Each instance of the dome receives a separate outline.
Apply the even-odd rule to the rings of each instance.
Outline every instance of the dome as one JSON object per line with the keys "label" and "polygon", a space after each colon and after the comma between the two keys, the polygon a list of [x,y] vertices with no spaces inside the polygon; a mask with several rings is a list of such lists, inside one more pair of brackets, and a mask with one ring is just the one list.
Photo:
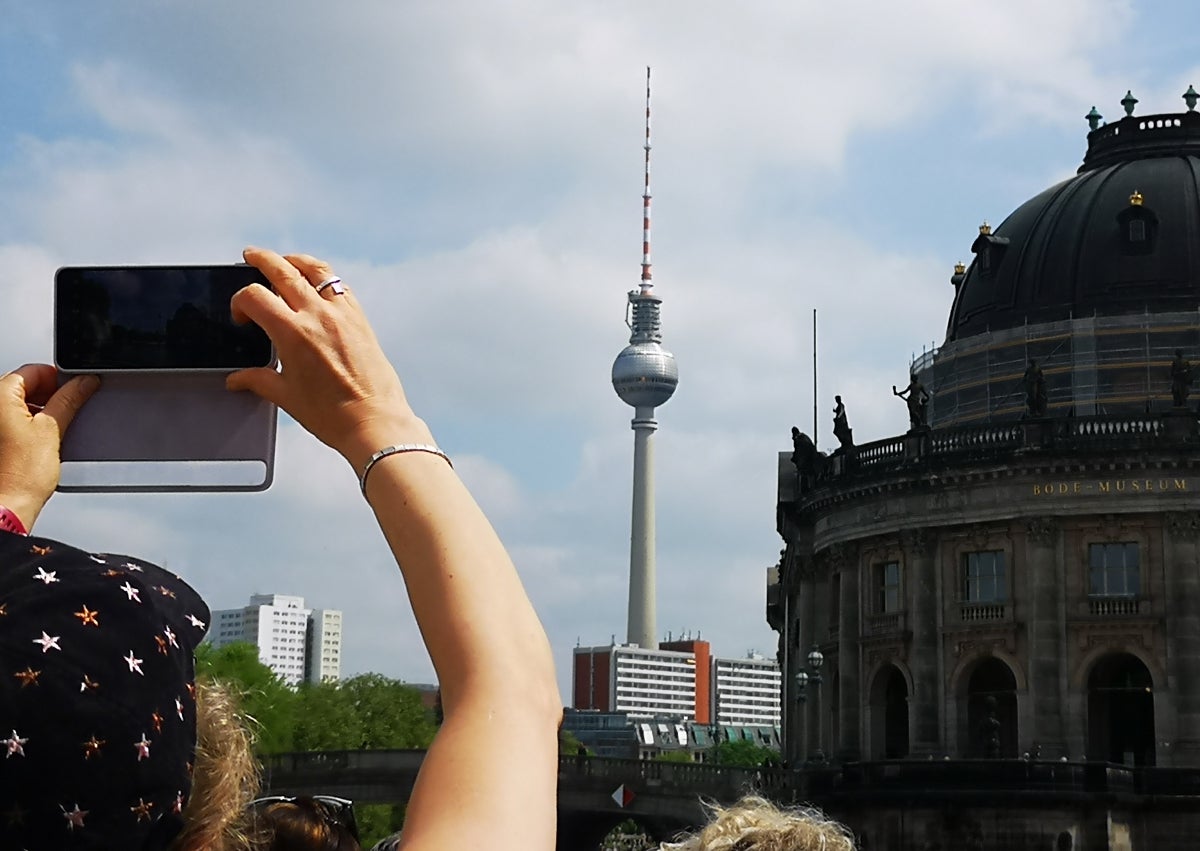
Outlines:
{"label": "dome", "polygon": [[1049,188],[1016,209],[993,231],[984,224],[972,248],[975,258],[963,276],[956,275],[956,293],[947,328],[947,343],[986,332],[1086,316],[1189,311],[1200,308],[1200,112],[1127,117],[1089,132],[1087,154],[1077,176]]}

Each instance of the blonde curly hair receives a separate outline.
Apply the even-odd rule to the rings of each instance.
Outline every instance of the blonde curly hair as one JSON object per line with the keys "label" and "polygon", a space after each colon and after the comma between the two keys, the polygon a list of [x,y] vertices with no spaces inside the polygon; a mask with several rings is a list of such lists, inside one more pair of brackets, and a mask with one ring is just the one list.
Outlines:
{"label": "blonde curly hair", "polygon": [[253,736],[247,719],[238,708],[236,698],[229,687],[207,678],[198,678],[196,682],[197,740],[192,792],[183,814],[186,825],[171,847],[172,851],[247,851],[262,840],[253,834],[247,807],[257,795],[260,785],[259,766],[253,752]]}
{"label": "blonde curly hair", "polygon": [[854,840],[847,828],[827,818],[818,809],[782,808],[761,797],[747,796],[731,806],[723,807],[715,803],[704,804],[710,815],[708,823],[698,832],[681,838],[676,843],[663,843],[661,851],[855,851]]}

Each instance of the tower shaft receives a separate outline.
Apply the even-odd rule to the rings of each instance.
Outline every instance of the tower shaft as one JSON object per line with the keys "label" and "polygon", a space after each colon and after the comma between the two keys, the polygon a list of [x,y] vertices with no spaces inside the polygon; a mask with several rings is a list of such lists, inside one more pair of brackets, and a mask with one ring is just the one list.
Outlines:
{"label": "tower shaft", "polygon": [[631,527],[630,572],[627,626],[627,642],[647,648],[657,648],[655,615],[656,605],[655,518],[653,440],[657,425],[652,407],[636,407],[632,426],[635,437]]}

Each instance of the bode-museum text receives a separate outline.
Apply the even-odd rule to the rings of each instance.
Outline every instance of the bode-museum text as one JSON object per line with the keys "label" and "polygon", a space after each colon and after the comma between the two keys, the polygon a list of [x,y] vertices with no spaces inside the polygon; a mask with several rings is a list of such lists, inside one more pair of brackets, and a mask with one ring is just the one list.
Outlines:
{"label": "bode-museum text", "polygon": [[1189,480],[1185,478],[1126,478],[1080,481],[1069,481],[1047,482],[1032,485],[1032,496],[1057,496],[1123,493],[1179,493],[1191,491]]}

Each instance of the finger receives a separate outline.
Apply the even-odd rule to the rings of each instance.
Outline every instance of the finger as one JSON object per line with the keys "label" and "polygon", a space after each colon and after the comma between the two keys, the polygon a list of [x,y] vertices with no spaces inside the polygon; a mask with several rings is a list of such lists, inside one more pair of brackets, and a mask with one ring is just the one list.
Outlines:
{"label": "finger", "polygon": [[[333,278],[337,277],[328,263],[324,261],[307,254],[289,254],[284,257],[299,270],[314,288]],[[357,305],[348,287],[342,284],[342,294],[336,294],[329,288],[320,293],[323,300],[328,301],[343,300]]]}
{"label": "finger", "polygon": [[250,284],[234,294],[231,299],[231,316],[237,324],[253,322],[263,329],[274,342],[293,328],[296,320],[296,314],[279,296],[259,284]]}
{"label": "finger", "polygon": [[240,370],[232,373],[226,378],[226,388],[231,391],[249,391],[266,400],[282,407],[282,402],[284,387],[282,376],[274,369],[267,367],[258,367]]}
{"label": "finger", "polygon": [[73,378],[56,391],[47,401],[40,415],[50,416],[57,423],[60,436],[64,434],[77,413],[98,388],[100,384],[100,379],[92,374]]}
{"label": "finger", "polygon": [[281,298],[295,311],[310,305],[316,297],[312,287],[297,268],[280,255],[272,251],[248,246],[242,254],[246,262],[256,267],[265,275]]}
{"label": "finger", "polygon": [[25,404],[32,403],[39,406],[45,403],[53,394],[57,388],[57,373],[54,367],[44,364],[25,364],[5,376],[6,390],[15,395],[18,401]]}

